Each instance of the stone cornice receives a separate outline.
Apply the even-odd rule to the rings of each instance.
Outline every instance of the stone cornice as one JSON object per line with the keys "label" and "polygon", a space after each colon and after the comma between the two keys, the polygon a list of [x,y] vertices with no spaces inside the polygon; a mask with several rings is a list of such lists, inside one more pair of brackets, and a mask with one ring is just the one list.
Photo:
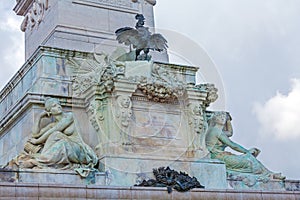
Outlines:
{"label": "stone cornice", "polygon": [[26,12],[30,6],[34,1],[35,0],[17,0],[17,3],[13,10],[14,10],[17,15],[22,15],[23,17],[26,13]]}

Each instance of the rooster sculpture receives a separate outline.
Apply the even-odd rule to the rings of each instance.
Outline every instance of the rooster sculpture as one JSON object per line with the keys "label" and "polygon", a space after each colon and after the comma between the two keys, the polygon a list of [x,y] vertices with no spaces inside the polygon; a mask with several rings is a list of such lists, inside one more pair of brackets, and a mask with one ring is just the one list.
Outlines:
{"label": "rooster sculpture", "polygon": [[135,56],[135,60],[150,60],[152,56],[148,55],[148,54],[150,50],[162,52],[160,51],[166,51],[168,46],[167,45],[167,41],[162,35],[157,33],[153,34],[149,31],[149,27],[144,27],[144,23],[145,17],[141,14],[137,14],[135,18],[138,20],[136,24],[135,29],[130,27],[127,27],[121,28],[115,31],[117,41],[120,43],[124,43],[125,45],[130,46],[130,49],[134,48],[136,53]]}

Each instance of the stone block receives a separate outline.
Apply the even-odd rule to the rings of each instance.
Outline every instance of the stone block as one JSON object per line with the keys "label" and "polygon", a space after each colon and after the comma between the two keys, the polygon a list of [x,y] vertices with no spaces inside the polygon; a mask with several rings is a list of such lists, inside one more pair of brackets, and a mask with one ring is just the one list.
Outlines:
{"label": "stone block", "polygon": [[[139,157],[111,156],[106,156],[100,159],[100,161],[104,166],[103,171],[109,172],[108,178],[110,179],[108,183],[112,186],[132,186],[139,183],[143,180],[154,179],[153,168],[165,167],[170,166],[171,169],[178,171],[182,171],[188,173],[191,177],[195,176],[202,185],[209,189],[211,188],[226,189],[227,185],[226,180],[224,177],[225,175],[224,164],[220,163],[216,164],[215,162],[211,163],[208,161],[200,161],[172,160],[152,158]],[[205,175],[210,173],[210,176]]]}
{"label": "stone block", "polygon": [[73,183],[74,184],[81,184],[83,185],[90,184],[90,180],[81,178],[80,176],[73,171],[63,170],[47,169],[35,170],[31,170],[30,169],[26,170],[18,171],[18,182],[25,183],[35,183],[44,184],[49,183],[56,184],[54,183],[61,184],[69,184]]}
{"label": "stone block", "polygon": [[70,87],[69,85],[70,83],[64,80],[56,79],[56,81],[53,81],[53,77],[49,77],[45,78],[39,78],[35,85],[34,90],[34,92],[41,93],[39,94],[54,95],[69,96],[70,94]]}
{"label": "stone block", "polygon": [[263,199],[262,194],[262,192],[257,190],[255,191],[248,191],[246,192],[240,191],[242,194],[242,199],[252,200]]}
{"label": "stone block", "polygon": [[142,76],[147,77],[151,77],[151,73],[153,64],[153,62],[143,61],[139,61],[135,62],[125,62],[126,66],[125,76],[128,77]]}
{"label": "stone block", "polygon": [[[86,188],[85,186],[75,185],[76,184],[72,185],[53,185],[50,187],[49,188],[50,185],[41,185],[43,184],[39,185],[39,200],[40,198],[47,199],[45,198],[60,199],[85,199],[86,197]],[[72,183],[71,181],[70,184]]]}
{"label": "stone block", "polygon": [[73,38],[73,35],[67,32],[68,33],[62,33],[58,34],[55,31],[51,37],[48,41],[48,45],[55,48],[60,48],[75,49],[79,51],[88,52],[93,52],[95,47],[94,43],[87,42],[83,42],[79,40],[76,40],[76,38]]}
{"label": "stone block", "polygon": [[225,200],[226,198],[226,193],[224,191],[212,190],[204,190],[194,189],[195,192],[191,192],[191,199],[194,200]]}
{"label": "stone block", "polygon": [[229,200],[236,200],[234,199],[238,200],[243,199],[242,197],[243,193],[242,195],[241,191],[230,190],[226,190],[226,199]]}
{"label": "stone block", "polygon": [[1,180],[0,185],[0,198],[7,199],[13,199],[15,197],[16,189],[16,185],[13,183],[3,183]]}
{"label": "stone block", "polygon": [[15,194],[18,199],[38,199],[39,197],[39,188],[36,184],[32,184],[25,183],[21,184],[18,184],[18,187],[16,187],[16,191]]}
{"label": "stone block", "polygon": [[[120,28],[124,27],[124,25],[127,26],[131,26],[135,25],[136,21],[133,14],[131,13],[124,13],[113,10],[109,10],[109,19],[108,23],[110,24],[109,29],[109,31],[113,32]],[[120,20],[121,19],[123,20]]]}
{"label": "stone block", "polygon": [[106,173],[100,172],[101,173],[96,173],[95,176],[95,185],[102,185],[102,186],[106,185],[107,180],[106,175]]}
{"label": "stone block", "polygon": [[41,60],[38,62],[42,62],[43,75],[47,77],[47,75],[55,75],[57,74],[56,69],[56,58],[54,57],[47,56],[43,56]]}
{"label": "stone block", "polygon": [[130,188],[118,187],[112,187],[94,186],[87,186],[87,199],[132,199],[131,191]]}
{"label": "stone block", "polygon": [[227,188],[226,175],[226,170],[225,166],[222,162],[215,160],[204,160],[202,164],[202,162],[197,162],[191,163],[191,175],[196,177],[202,182],[200,183],[206,187],[204,188],[213,189],[225,189]]}
{"label": "stone block", "polygon": [[184,192],[178,192],[175,190],[173,190],[171,194],[172,196],[172,200],[191,200],[192,196],[191,198],[191,193],[190,191]]}
{"label": "stone block", "polygon": [[246,189],[249,190],[262,190],[266,191],[273,190],[281,191],[286,190],[285,187],[285,183],[284,181],[274,180],[270,180],[269,182],[265,183],[261,181],[256,182],[255,185],[254,185],[250,187],[246,185],[243,181],[238,181],[228,180],[228,184],[231,186],[229,187],[240,190]]}
{"label": "stone block", "polygon": [[132,190],[132,199],[157,199],[161,200],[172,199],[172,192],[170,195],[167,191],[167,188],[154,188],[148,187],[150,188],[138,187],[133,187]]}
{"label": "stone block", "polygon": [[262,199],[265,200],[296,200],[295,196],[291,191],[290,193],[286,192],[269,192],[263,191],[262,194]]}
{"label": "stone block", "polygon": [[12,171],[6,170],[1,169],[0,174],[0,183],[13,183],[17,182],[17,178],[18,178],[16,173]]}

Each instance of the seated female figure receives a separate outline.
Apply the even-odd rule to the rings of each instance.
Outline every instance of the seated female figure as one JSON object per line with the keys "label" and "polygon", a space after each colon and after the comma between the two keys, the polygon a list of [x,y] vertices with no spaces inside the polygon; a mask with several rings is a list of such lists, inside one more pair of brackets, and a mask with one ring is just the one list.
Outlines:
{"label": "seated female figure", "polygon": [[[32,134],[32,138],[30,138],[28,142],[36,146],[38,145],[43,147],[39,153],[31,154],[31,159],[23,162],[21,167],[28,168],[44,168],[69,169],[73,169],[82,176],[87,176],[89,171],[95,167],[98,163],[98,159],[97,156],[91,148],[84,143],[80,135],[77,131],[75,126],[74,117],[72,112],[63,112],[59,100],[52,98],[48,98],[45,102],[45,112],[41,113],[38,118],[33,127]],[[40,129],[40,123],[43,118],[52,117],[54,118],[54,122],[51,123]]]}
{"label": "seated female figure", "polygon": [[[229,138],[232,134],[228,134],[229,132],[224,131],[224,125],[227,123],[228,117],[227,113],[223,112],[216,112],[211,118],[209,127],[206,134],[206,145],[211,155],[211,159],[217,159],[222,161],[225,163],[228,175],[233,175],[244,176],[245,178],[254,177],[250,175],[255,175],[255,181],[260,180],[266,182],[272,179],[284,179],[286,178],[279,173],[272,172],[265,167],[256,157],[260,152],[257,148],[247,149],[238,144],[234,142]],[[243,154],[240,155],[236,155],[226,151],[225,150],[226,147],[229,147],[234,150]]]}

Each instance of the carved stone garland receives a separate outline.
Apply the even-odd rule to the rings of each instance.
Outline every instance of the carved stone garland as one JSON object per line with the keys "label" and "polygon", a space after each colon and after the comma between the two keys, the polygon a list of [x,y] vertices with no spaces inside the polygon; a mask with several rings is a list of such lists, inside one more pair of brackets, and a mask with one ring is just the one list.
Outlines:
{"label": "carved stone garland", "polygon": [[135,77],[131,79],[135,80],[133,81],[138,83],[138,89],[140,89],[147,97],[151,101],[164,103],[165,102],[172,102],[176,100],[184,94],[186,87],[186,85],[176,77],[176,76],[157,64],[154,64],[153,66],[151,78],[141,77]]}

